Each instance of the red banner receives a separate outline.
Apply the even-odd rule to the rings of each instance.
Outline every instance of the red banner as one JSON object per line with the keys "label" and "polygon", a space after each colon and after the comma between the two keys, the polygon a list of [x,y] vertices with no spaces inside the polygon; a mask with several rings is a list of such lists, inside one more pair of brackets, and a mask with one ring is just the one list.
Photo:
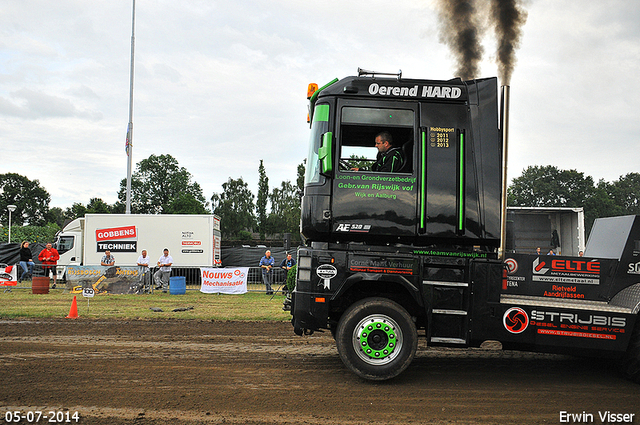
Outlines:
{"label": "red banner", "polygon": [[104,229],[100,229],[96,230],[96,241],[103,241],[121,239],[128,239],[137,238],[136,226],[125,226],[123,227],[112,228]]}

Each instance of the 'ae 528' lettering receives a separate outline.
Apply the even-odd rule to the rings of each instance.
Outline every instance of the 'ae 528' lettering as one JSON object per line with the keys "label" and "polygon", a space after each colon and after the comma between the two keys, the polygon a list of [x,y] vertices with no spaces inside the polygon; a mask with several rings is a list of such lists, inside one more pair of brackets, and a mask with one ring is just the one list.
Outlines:
{"label": "'ae 528' lettering", "polygon": [[365,233],[369,232],[371,228],[371,224],[359,224],[341,223],[336,227],[335,232],[348,232]]}

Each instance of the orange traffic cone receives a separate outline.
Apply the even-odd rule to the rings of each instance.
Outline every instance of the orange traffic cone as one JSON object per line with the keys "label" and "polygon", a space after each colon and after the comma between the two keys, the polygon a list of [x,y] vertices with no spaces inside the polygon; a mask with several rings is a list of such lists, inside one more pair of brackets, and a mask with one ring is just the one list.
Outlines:
{"label": "orange traffic cone", "polygon": [[76,296],[74,296],[71,306],[69,314],[66,318],[70,318],[74,319],[79,317],[78,314],[78,310],[77,305]]}

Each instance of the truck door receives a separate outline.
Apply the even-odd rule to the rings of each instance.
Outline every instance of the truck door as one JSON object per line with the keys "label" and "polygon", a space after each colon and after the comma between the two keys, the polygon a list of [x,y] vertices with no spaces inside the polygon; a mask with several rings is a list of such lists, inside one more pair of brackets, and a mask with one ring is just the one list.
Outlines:
{"label": "truck door", "polygon": [[[415,142],[417,135],[417,103],[376,101],[375,103],[341,99],[338,103],[338,112],[335,139],[337,143],[335,153],[337,161],[332,191],[332,232],[339,240],[341,235],[349,235],[348,240],[358,240],[358,234],[363,238],[367,235],[393,235],[393,237],[414,237],[416,230],[417,192],[415,158]],[[388,132],[392,136],[394,148],[398,149],[402,157],[402,165],[392,172],[371,171],[378,152],[375,143],[376,136],[382,132]]]}

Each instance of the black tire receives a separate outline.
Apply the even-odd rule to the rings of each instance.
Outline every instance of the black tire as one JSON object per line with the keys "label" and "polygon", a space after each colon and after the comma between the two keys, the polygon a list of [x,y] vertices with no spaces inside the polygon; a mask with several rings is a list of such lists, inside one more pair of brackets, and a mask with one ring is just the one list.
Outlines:
{"label": "black tire", "polygon": [[408,312],[400,304],[385,298],[367,298],[356,303],[349,307],[342,316],[338,324],[336,332],[336,344],[341,359],[346,366],[360,377],[370,380],[385,380],[395,377],[404,371],[412,361],[417,350],[417,332],[415,324]]}
{"label": "black tire", "polygon": [[640,384],[640,317],[638,317],[631,336],[628,348],[621,362],[623,373],[631,380],[639,384]]}

